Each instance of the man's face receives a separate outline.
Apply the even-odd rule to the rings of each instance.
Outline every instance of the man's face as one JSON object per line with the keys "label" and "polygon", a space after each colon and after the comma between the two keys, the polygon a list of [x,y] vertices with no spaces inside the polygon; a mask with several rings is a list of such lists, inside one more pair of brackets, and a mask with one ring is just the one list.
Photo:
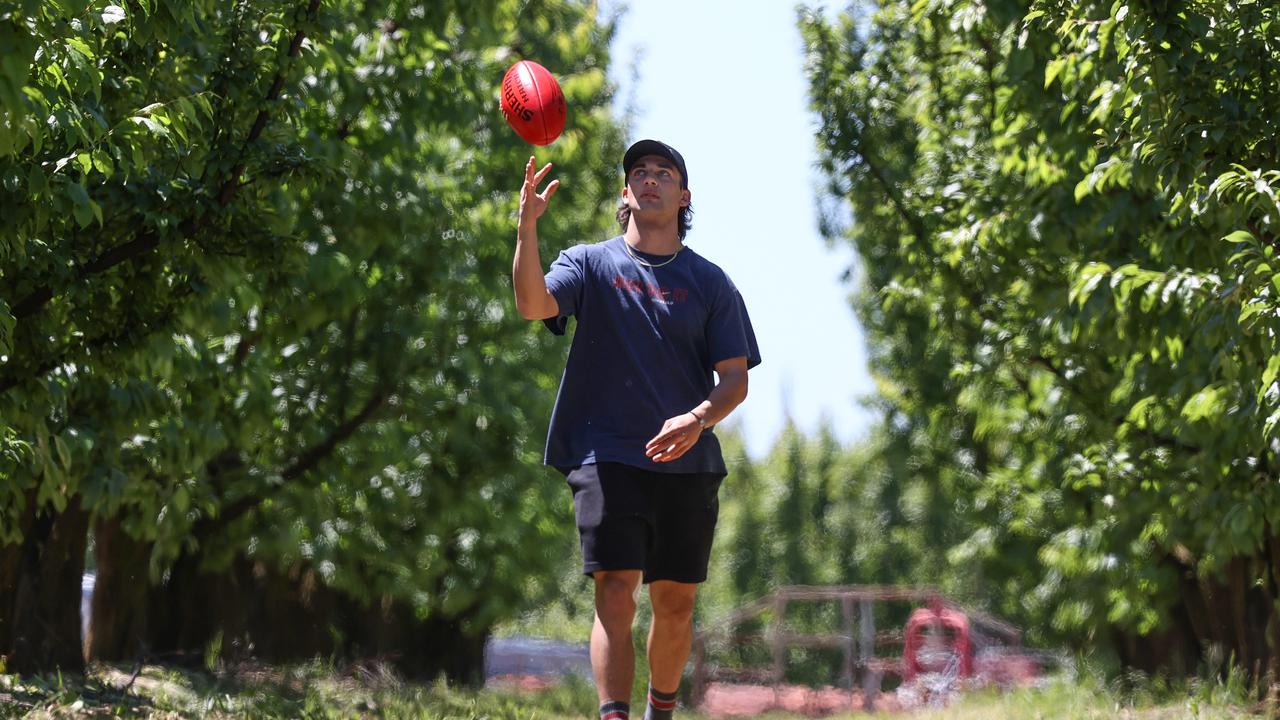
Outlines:
{"label": "man's face", "polygon": [[648,155],[639,159],[631,168],[626,179],[626,185],[622,191],[623,198],[633,212],[649,212],[675,215],[690,202],[690,192],[686,189],[682,189],[680,172],[671,161],[657,155]]}

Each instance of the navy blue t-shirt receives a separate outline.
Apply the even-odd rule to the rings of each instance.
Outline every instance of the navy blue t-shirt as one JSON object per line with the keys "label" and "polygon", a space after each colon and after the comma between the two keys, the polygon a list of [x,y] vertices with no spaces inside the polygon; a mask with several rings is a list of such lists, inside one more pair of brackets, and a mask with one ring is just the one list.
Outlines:
{"label": "navy blue t-shirt", "polygon": [[[612,461],[654,471],[677,473],[726,473],[718,438],[708,428],[694,447],[675,461],[656,463],[645,456],[645,444],[658,434],[666,420],[691,410],[707,399],[715,384],[714,364],[728,358],[747,357],[749,369],[762,361],[742,297],[724,271],[687,247],[670,263],[654,268],[642,266],[630,254],[621,235],[601,243],[575,246],[562,252],[546,274],[546,286],[559,305],[559,317],[544,321],[555,334],[564,334],[571,316],[578,322],[550,425],[544,462],[563,470],[586,464]],[[659,264],[669,257],[636,253],[648,262]]]}

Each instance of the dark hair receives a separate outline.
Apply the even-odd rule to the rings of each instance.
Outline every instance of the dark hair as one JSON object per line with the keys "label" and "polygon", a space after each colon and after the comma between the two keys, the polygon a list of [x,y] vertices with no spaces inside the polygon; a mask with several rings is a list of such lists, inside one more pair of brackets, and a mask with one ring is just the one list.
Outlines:
{"label": "dark hair", "polygon": [[[683,242],[691,226],[693,211],[691,203],[680,209],[678,217],[678,239]],[[616,212],[616,219],[624,232],[628,229],[631,213],[630,208],[624,200]]]}

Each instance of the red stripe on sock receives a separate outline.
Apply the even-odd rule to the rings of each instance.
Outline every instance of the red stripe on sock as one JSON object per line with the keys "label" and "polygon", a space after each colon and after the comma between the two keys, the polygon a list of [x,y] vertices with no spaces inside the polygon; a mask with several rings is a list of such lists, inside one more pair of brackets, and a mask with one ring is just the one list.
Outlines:
{"label": "red stripe on sock", "polygon": [[615,710],[601,716],[601,720],[629,720],[629,713]]}
{"label": "red stripe on sock", "polygon": [[649,696],[649,701],[652,706],[660,710],[670,710],[675,708],[677,703],[676,699],[666,700],[657,699],[651,692]]}

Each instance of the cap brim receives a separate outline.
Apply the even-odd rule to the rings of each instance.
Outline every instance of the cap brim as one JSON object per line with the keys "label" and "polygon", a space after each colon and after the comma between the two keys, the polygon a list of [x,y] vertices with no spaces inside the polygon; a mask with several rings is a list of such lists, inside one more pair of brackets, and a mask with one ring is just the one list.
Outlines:
{"label": "cap brim", "polygon": [[670,148],[663,143],[653,140],[640,140],[632,145],[625,153],[623,161],[624,170],[628,170],[642,157],[649,155],[656,155],[667,159],[675,163],[676,159],[672,155]]}
{"label": "cap brim", "polygon": [[653,155],[665,158],[673,164],[680,171],[682,186],[687,187],[688,181],[687,172],[683,160],[673,148],[659,140],[645,139],[633,143],[624,154],[623,163],[624,174],[628,173],[633,165],[645,156]]}

